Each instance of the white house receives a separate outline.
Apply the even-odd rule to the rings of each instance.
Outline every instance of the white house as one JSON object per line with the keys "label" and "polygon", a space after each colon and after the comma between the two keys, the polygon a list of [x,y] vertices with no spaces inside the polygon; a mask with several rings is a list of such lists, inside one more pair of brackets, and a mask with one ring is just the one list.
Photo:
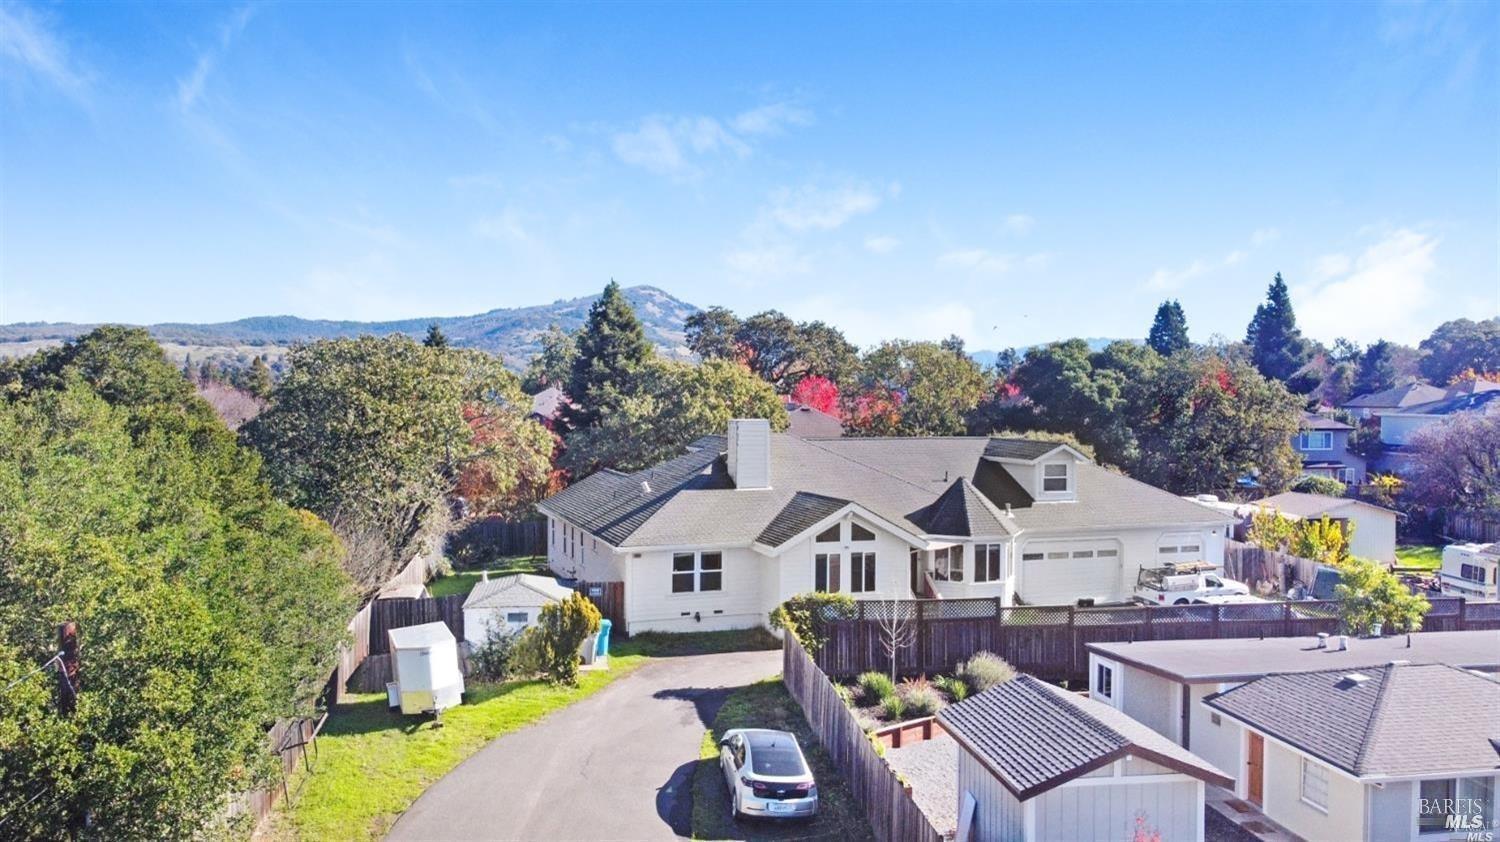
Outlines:
{"label": "white house", "polygon": [[1356,499],[1298,492],[1287,492],[1263,499],[1254,504],[1264,509],[1273,509],[1294,519],[1318,520],[1325,515],[1346,528],[1351,524],[1354,528],[1349,550],[1352,555],[1384,562],[1396,562],[1397,513],[1393,510]]}
{"label": "white house", "polygon": [[[1500,672],[1500,631],[1423,632],[1401,636],[1347,640],[1345,648],[1307,637],[1089,643],[1089,697],[1117,709],[1228,773],[1234,780],[1229,788],[1236,797],[1264,804],[1263,778],[1257,785],[1248,739],[1241,725],[1202,705],[1206,698],[1269,675],[1334,670],[1349,672],[1378,668],[1397,660],[1412,664],[1439,664],[1492,673]],[[1321,718],[1322,713],[1310,707],[1302,715]]]}
{"label": "white house", "polygon": [[599,471],[537,505],[548,516],[548,564],[558,576],[592,582],[623,581],[626,631],[720,629],[763,625],[770,610],[792,595],[817,590],[847,592],[860,600],[924,596],[999,598],[1005,605],[1127,601],[1140,568],[1172,561],[1221,561],[1231,518],[1096,465],[1072,447],[1052,442],[974,437],[804,439],[771,432],[765,420],[735,420],[726,436],[705,436],[676,458],[639,472]]}
{"label": "white house", "polygon": [[1203,705],[1214,714],[1244,728],[1251,791],[1261,793],[1260,805],[1266,817],[1307,840],[1408,841],[1434,839],[1494,839],[1497,822],[1495,793],[1500,773],[1500,682],[1467,670],[1440,664],[1416,665],[1395,661],[1387,665],[1267,676],[1206,698]]}
{"label": "white house", "polygon": [[1205,784],[1225,785],[1230,781],[1222,771],[1114,709],[1024,674],[941,711],[936,720],[957,742],[958,842],[1057,840],[1117,840],[1148,837],[1154,832],[1167,842],[1204,839]]}
{"label": "white house", "polygon": [[542,609],[545,605],[567,599],[574,591],[558,583],[553,577],[528,574],[514,574],[490,579],[486,574],[465,599],[463,606],[465,640],[472,646],[482,645],[496,624],[503,624],[511,632],[518,632],[537,621]]}

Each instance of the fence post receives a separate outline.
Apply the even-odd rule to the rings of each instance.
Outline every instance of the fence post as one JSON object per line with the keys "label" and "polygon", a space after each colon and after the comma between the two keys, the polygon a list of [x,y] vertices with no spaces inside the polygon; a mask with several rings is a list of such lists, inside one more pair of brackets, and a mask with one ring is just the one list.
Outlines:
{"label": "fence post", "polygon": [[1467,626],[1467,601],[1465,597],[1459,596],[1459,607],[1457,625],[1457,630],[1466,630]]}
{"label": "fence post", "polygon": [[915,665],[919,672],[924,671],[926,666],[925,652],[928,634],[927,621],[924,601],[917,601],[915,605],[916,615],[916,646],[914,654]]}
{"label": "fence post", "polygon": [[1075,674],[1079,673],[1079,651],[1080,647],[1075,619],[1075,613],[1076,609],[1074,605],[1069,605],[1067,622],[1070,645],[1070,652],[1069,661],[1070,673]]}

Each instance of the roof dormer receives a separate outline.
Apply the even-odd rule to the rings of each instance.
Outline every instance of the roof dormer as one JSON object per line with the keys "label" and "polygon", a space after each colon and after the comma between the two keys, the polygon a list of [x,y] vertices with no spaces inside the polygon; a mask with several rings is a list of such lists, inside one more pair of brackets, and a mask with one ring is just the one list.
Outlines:
{"label": "roof dormer", "polygon": [[985,458],[1002,465],[1036,502],[1072,502],[1077,500],[1078,466],[1088,460],[1084,454],[1065,444],[1045,442],[1003,440],[996,439],[987,450]]}

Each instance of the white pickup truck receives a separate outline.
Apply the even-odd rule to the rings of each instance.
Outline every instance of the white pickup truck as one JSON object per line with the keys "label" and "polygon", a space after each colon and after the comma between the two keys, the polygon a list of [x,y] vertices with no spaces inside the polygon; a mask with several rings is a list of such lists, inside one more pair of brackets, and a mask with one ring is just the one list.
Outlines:
{"label": "white pickup truck", "polygon": [[1221,577],[1212,571],[1218,570],[1217,566],[1199,562],[1193,562],[1140,569],[1134,595],[1137,600],[1151,605],[1185,605],[1207,597],[1236,596],[1249,595],[1249,587],[1243,583]]}

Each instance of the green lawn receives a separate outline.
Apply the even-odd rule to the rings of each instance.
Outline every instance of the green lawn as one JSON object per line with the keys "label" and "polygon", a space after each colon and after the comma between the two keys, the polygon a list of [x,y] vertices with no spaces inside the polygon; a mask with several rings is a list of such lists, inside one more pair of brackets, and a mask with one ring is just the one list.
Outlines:
{"label": "green lawn", "polygon": [[428,590],[434,598],[455,595],[467,595],[481,578],[481,572],[486,571],[493,575],[505,575],[513,573],[534,573],[549,576],[544,556],[524,556],[500,559],[481,568],[466,569],[428,582]]}
{"label": "green lawn", "polygon": [[[692,830],[694,839],[816,839],[865,840],[874,839],[870,828],[840,775],[811,732],[797,703],[790,697],[778,677],[738,689],[729,696],[715,718],[712,729],[705,732],[698,765],[694,772]],[[728,791],[718,764],[718,740],[727,730],[739,727],[762,727],[790,731],[797,736],[817,780],[820,800],[819,815],[809,823],[753,820],[736,822],[730,816]]]}
{"label": "green lawn", "polygon": [[1441,567],[1442,546],[1426,545],[1398,546],[1396,552],[1398,566],[1435,571]]}
{"label": "green lawn", "polygon": [[667,657],[704,654],[713,654],[736,651],[777,650],[781,649],[781,642],[763,627],[754,629],[707,632],[679,633],[646,632],[635,635],[626,640],[612,643],[612,651],[627,654],[637,654],[652,657]]}
{"label": "green lawn", "polygon": [[353,703],[337,707],[317,740],[316,773],[293,780],[292,787],[302,787],[290,809],[283,803],[271,820],[269,834],[271,839],[336,840],[363,840],[383,837],[398,816],[429,786],[495,737],[531,724],[551,712],[593,694],[646,661],[643,656],[626,654],[612,656],[609,671],[581,673],[578,688],[556,687],[537,681],[471,686],[464,704],[443,714],[441,727],[435,727],[429,718],[407,717],[388,711],[385,694],[360,694]]}

